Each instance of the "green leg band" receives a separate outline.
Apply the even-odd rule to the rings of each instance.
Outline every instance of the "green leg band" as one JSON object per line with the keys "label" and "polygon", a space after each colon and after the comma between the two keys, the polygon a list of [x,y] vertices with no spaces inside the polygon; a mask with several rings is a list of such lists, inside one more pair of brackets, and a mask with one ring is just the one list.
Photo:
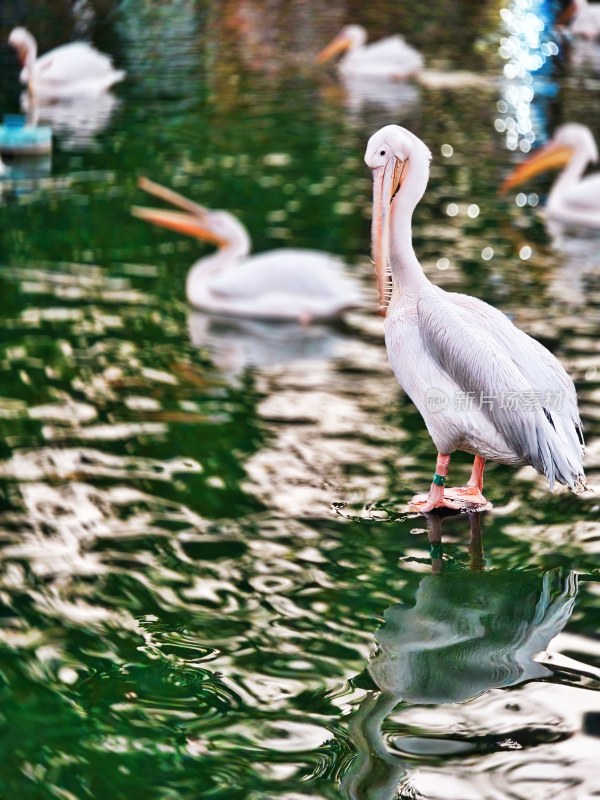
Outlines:
{"label": "green leg band", "polygon": [[443,486],[445,485],[447,481],[447,477],[445,476],[439,475],[438,473],[434,473],[433,478],[433,483],[439,486]]}
{"label": "green leg band", "polygon": [[435,543],[430,545],[430,554],[432,559],[441,559],[443,555],[443,549],[441,543]]}

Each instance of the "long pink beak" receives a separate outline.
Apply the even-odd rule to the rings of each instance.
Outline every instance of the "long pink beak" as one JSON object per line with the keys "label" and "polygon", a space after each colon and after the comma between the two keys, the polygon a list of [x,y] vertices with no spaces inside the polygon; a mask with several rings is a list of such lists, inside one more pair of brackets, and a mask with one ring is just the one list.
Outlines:
{"label": "long pink beak", "polygon": [[393,198],[401,183],[405,162],[400,161],[395,157],[391,157],[385,166],[376,168],[373,172],[373,203],[372,226],[372,259],[374,264],[381,309],[385,309],[389,303],[391,291],[391,277],[389,265],[390,247],[390,211]]}

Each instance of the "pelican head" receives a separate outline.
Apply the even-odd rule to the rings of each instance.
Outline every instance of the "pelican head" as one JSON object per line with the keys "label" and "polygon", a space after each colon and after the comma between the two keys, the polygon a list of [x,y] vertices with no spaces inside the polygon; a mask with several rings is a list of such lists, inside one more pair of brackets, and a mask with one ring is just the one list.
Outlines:
{"label": "pelican head", "polygon": [[317,55],[316,59],[317,63],[323,63],[328,61],[338,54],[361,46],[365,44],[367,40],[367,34],[365,29],[359,25],[349,25],[344,27],[340,33]]}
{"label": "pelican head", "polygon": [[528,179],[546,170],[561,168],[568,164],[576,153],[586,157],[586,163],[598,161],[598,150],[591,131],[585,126],[577,123],[567,123],[557,129],[551,141],[546,145],[533,153],[531,157],[515,169],[502,184],[501,191],[504,192],[523,183]]}
{"label": "pelican head", "polygon": [[31,33],[26,29],[22,27],[15,27],[9,35],[8,41],[9,45],[13,47],[16,51],[20,61],[23,67],[27,62],[29,58],[35,60],[37,54],[37,44],[35,39]]}
{"label": "pelican head", "polygon": [[161,185],[142,177],[138,181],[139,188],[183,210],[179,211],[133,206],[130,211],[133,215],[159,226],[185,234],[213,244],[220,248],[226,247],[235,249],[237,255],[247,255],[250,251],[250,241],[247,231],[234,216],[225,211],[213,211],[192,201]]}
{"label": "pelican head", "polygon": [[[392,206],[400,202],[406,203],[405,213],[411,214],[424,193],[427,183],[431,153],[425,144],[417,137],[405,128],[395,125],[390,125],[382,128],[369,139],[365,155],[365,162],[373,173],[372,257],[375,266],[380,302],[383,308],[386,304],[386,296],[389,284],[388,269],[390,230],[390,215]],[[411,184],[408,192],[402,189],[410,172]]]}

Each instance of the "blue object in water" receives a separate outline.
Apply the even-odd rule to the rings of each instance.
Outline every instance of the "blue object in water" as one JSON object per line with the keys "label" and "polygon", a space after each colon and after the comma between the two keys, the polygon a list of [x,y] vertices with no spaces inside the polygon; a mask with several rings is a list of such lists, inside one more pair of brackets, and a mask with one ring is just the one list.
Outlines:
{"label": "blue object in water", "polygon": [[45,154],[51,152],[52,146],[52,131],[50,127],[39,127],[27,124],[24,116],[11,114],[4,116],[4,124],[0,126],[0,155],[32,155]]}

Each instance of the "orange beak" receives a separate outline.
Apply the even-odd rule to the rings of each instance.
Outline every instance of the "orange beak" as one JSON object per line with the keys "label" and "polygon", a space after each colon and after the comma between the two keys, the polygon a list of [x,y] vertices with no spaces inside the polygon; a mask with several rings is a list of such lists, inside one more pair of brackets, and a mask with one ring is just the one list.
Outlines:
{"label": "orange beak", "polygon": [[570,161],[573,155],[572,148],[565,146],[551,143],[536,152],[527,160],[513,171],[505,180],[502,184],[500,190],[503,193],[523,183],[530,178],[542,172],[563,167]]}
{"label": "orange beak", "polygon": [[221,247],[228,243],[211,229],[210,210],[200,205],[167,188],[142,177],[138,182],[139,187],[151,194],[184,210],[178,211],[134,206],[130,209],[133,216],[159,226],[201,239]]}
{"label": "orange beak", "polygon": [[27,58],[27,49],[24,45],[20,45],[15,48],[19,60],[21,64],[21,66],[25,66]]}
{"label": "orange beak", "polygon": [[385,166],[379,167],[373,171],[373,203],[372,226],[372,259],[374,264],[381,309],[387,308],[391,292],[391,279],[389,267],[390,241],[390,211],[394,196],[401,186],[408,160],[401,161],[395,157],[391,157]]}
{"label": "orange beak", "polygon": [[338,54],[345,51],[350,45],[350,40],[346,36],[339,34],[317,55],[315,61],[320,64],[324,63],[330,60]]}
{"label": "orange beak", "polygon": [[227,243],[215,234],[208,226],[195,216],[182,212],[168,210],[135,206],[131,208],[131,215],[156,225],[215,244],[219,247],[223,246]]}

